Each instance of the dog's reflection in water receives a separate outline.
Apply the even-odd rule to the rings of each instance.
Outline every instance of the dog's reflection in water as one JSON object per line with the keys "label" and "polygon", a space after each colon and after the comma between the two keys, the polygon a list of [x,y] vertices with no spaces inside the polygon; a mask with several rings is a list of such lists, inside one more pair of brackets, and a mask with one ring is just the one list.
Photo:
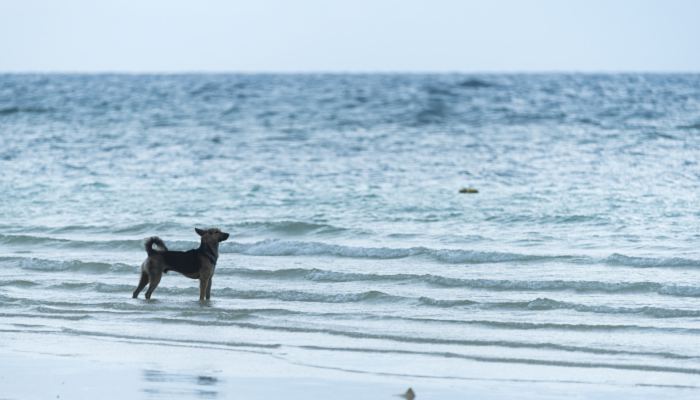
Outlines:
{"label": "dog's reflection in water", "polygon": [[144,387],[142,391],[148,394],[150,398],[156,398],[160,399],[184,397],[189,398],[203,398],[210,399],[218,397],[218,392],[217,387],[219,383],[219,378],[213,376],[201,374],[194,375],[182,373],[173,373],[151,369],[143,370]]}

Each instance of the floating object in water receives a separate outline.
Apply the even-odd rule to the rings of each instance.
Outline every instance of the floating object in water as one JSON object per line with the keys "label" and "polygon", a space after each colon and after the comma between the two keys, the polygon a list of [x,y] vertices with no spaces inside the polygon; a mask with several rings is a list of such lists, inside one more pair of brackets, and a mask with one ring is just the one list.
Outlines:
{"label": "floating object in water", "polygon": [[402,397],[408,400],[414,400],[416,396],[412,388],[410,388],[403,394],[399,396]]}
{"label": "floating object in water", "polygon": [[471,193],[469,194],[479,193],[477,189],[469,187],[464,187],[466,188],[461,188],[459,191],[459,193]]}

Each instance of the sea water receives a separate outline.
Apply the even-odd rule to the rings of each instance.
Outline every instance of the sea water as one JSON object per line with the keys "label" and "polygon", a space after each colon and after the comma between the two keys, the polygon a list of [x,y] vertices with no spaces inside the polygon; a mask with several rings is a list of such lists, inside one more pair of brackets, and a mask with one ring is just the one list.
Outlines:
{"label": "sea water", "polygon": [[[286,362],[371,375],[615,385],[625,388],[653,386],[688,395],[700,387],[700,75],[608,75],[558,74],[513,75],[407,74],[323,75],[0,75],[0,328],[7,332],[95,338],[105,342],[124,340],[254,349]],[[199,244],[193,227],[218,227],[232,235],[221,245],[210,304],[198,304],[198,283],[172,272],[164,277],[151,302],[130,299],[145,255],[143,238],[158,234],[171,249],[187,250]],[[468,186],[479,193],[458,193]]]}

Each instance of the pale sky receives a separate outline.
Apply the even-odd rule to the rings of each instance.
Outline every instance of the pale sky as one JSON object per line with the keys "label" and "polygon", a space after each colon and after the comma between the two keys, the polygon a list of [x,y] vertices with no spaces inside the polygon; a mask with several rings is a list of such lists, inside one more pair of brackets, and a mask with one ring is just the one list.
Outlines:
{"label": "pale sky", "polygon": [[410,72],[649,71],[677,71],[700,72],[700,0],[288,0],[117,0],[0,0],[0,71],[125,72]]}

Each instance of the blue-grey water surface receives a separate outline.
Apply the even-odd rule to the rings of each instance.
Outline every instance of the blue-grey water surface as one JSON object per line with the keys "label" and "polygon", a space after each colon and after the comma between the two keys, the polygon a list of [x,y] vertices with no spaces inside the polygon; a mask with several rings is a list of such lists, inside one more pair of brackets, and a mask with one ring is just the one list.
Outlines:
{"label": "blue-grey water surface", "polygon": [[[585,376],[587,370],[631,375],[632,384],[672,385],[687,391],[700,387],[700,75],[0,75],[0,327],[20,332],[257,348],[291,361],[377,374],[473,377],[472,363],[507,365],[506,371],[526,371],[529,367],[559,367],[561,379]],[[172,249],[187,249],[197,245],[194,227],[217,226],[233,235],[222,247],[212,292],[213,302],[199,306],[197,282],[168,273],[154,295],[155,301],[131,300],[146,237],[158,234]],[[409,373],[375,361],[394,354],[415,358]],[[459,194],[460,187],[476,187],[478,194]],[[504,377],[522,378],[521,372],[504,372]]]}

